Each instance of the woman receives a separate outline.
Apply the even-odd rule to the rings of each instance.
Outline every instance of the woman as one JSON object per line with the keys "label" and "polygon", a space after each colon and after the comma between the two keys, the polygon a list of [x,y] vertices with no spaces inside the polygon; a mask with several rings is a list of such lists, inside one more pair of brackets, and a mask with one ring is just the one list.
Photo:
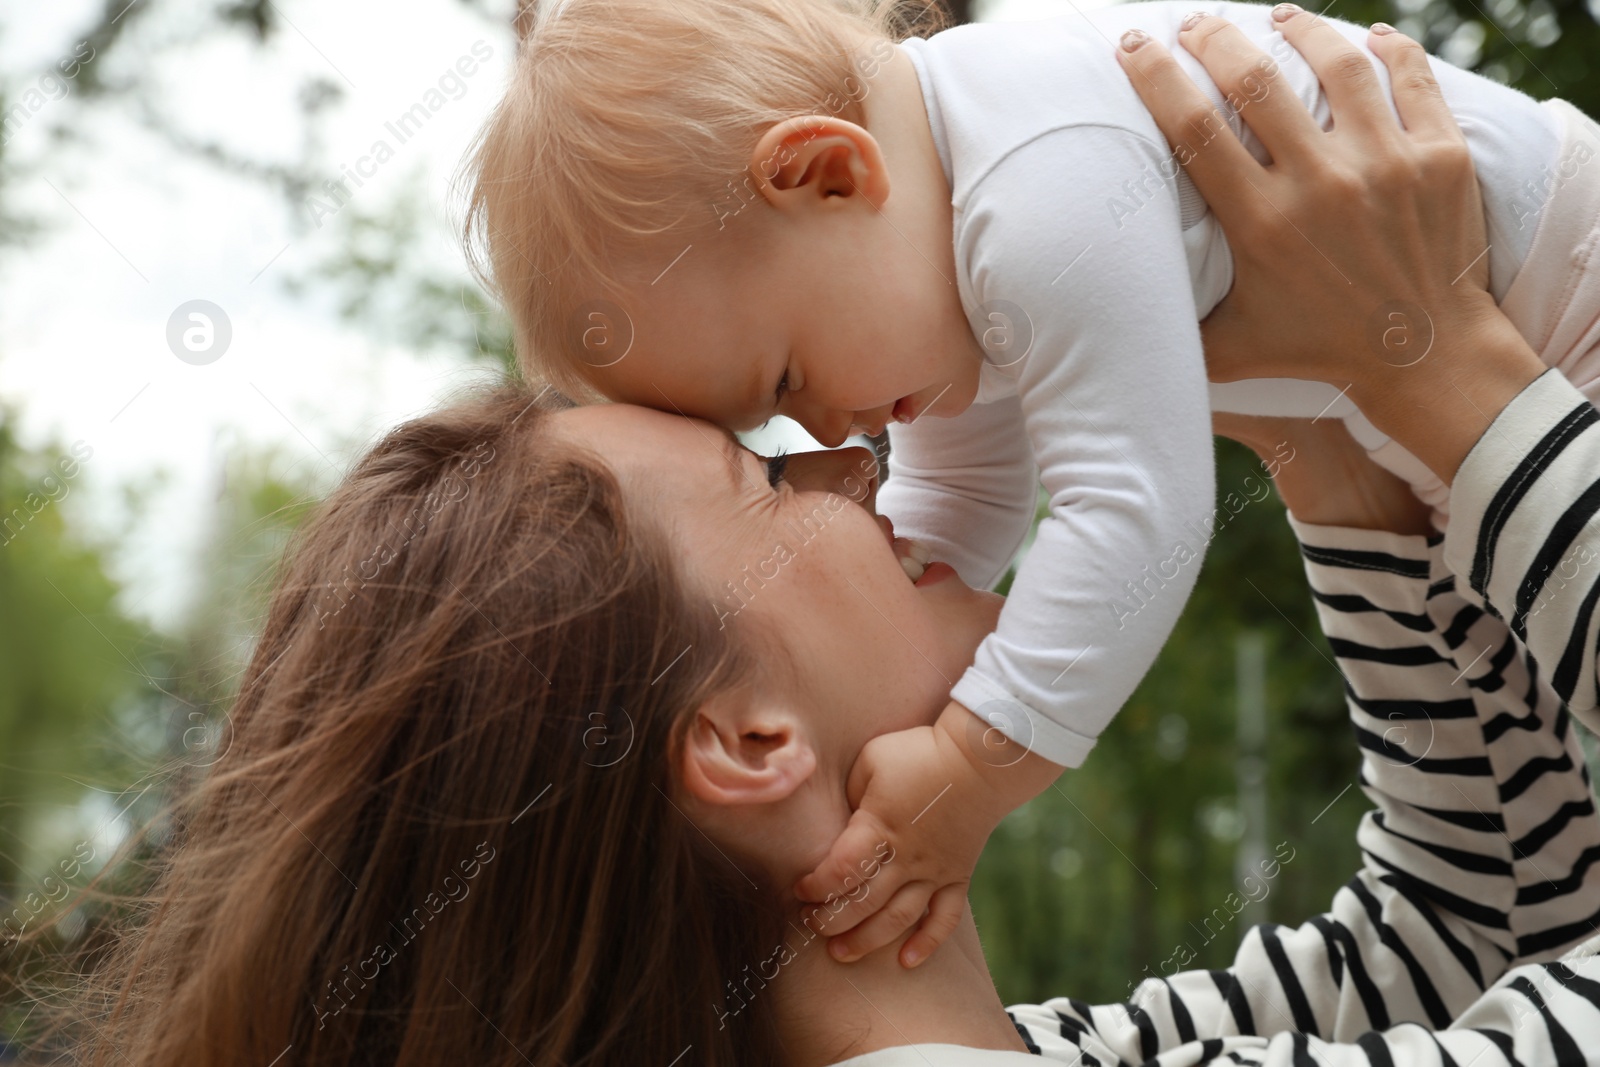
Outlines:
{"label": "woman", "polygon": [[[1342,645],[1355,719],[1368,736],[1396,711],[1434,724],[1433,748],[1369,739],[1366,780],[1383,810],[1362,825],[1368,865],[1325,916],[1294,932],[1254,931],[1233,971],[1152,980],[1120,1011],[1056,1001],[1007,1016],[988,978],[969,911],[943,951],[909,972],[890,950],[841,965],[819,944],[847,901],[803,907],[786,890],[845,826],[849,770],[868,739],[931,722],[999,605],[936,565],[912,585],[897,558],[914,551],[872,514],[873,464],[859,450],[763,461],[706,424],[627,407],[559,410],[510,391],[399,428],[358,465],[296,542],[233,715],[234,745],[198,793],[182,803],[152,902],[76,1002],[75,1028],[86,1062],[138,1064],[768,1064],[1019,1063],[1030,1043],[1065,1061],[1348,1058],[1448,1064],[1428,1031],[1459,1017],[1474,1029],[1442,1037],[1464,1066],[1482,1053],[1540,1063],[1594,1041],[1594,961],[1507,970],[1578,941],[1595,901],[1584,850],[1600,847],[1600,830],[1564,717],[1518,648],[1496,667],[1502,684],[1462,689],[1451,677],[1484,678],[1457,641],[1498,624],[1462,616],[1409,496],[1339,439],[1312,427],[1279,482],[1308,542],[1326,625]],[[893,854],[882,854],[850,892],[860,900]]]}

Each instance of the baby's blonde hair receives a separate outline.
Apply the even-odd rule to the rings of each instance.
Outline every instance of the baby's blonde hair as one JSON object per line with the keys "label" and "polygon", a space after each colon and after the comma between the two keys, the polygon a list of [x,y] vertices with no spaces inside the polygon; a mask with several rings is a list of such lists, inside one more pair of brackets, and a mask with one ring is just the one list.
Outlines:
{"label": "baby's blonde hair", "polygon": [[619,288],[607,265],[662,251],[662,268],[693,234],[721,229],[739,212],[765,208],[749,172],[749,156],[764,129],[793,116],[822,113],[863,124],[863,101],[890,42],[940,25],[932,0],[548,0],[524,11],[517,22],[522,38],[509,90],[480,134],[466,168],[471,187],[463,234],[474,273],[503,301],[513,320],[517,351],[525,373],[576,394],[586,393],[582,364],[625,338],[601,338],[596,328],[625,329],[609,320]]}

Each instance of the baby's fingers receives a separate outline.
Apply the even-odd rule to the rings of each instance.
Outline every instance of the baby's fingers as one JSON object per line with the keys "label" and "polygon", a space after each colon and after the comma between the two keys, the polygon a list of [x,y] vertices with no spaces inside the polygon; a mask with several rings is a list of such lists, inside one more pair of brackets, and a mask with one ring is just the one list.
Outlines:
{"label": "baby's fingers", "polygon": [[856,891],[864,881],[863,872],[879,870],[878,850],[887,839],[886,830],[877,818],[865,810],[857,809],[821,864],[795,884],[795,893],[802,901],[823,902],[831,896],[845,895]]}
{"label": "baby's fingers", "polygon": [[922,918],[934,893],[933,883],[926,881],[913,881],[900,888],[880,910],[854,928],[829,940],[829,952],[834,958],[844,962],[852,962],[898,940]]}
{"label": "baby's fingers", "polygon": [[966,883],[946,885],[934,893],[929,903],[928,912],[917,929],[901,948],[900,961],[905,968],[915,967],[931,956],[954,931],[959,924],[966,907]]}

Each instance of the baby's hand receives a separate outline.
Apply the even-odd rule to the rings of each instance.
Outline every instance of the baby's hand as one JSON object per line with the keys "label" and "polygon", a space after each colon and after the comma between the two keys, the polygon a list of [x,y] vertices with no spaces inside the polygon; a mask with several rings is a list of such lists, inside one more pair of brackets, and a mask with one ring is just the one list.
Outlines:
{"label": "baby's hand", "polygon": [[[989,728],[962,705],[951,702],[933,727],[920,727],[876,737],[864,746],[851,772],[847,790],[855,812],[823,862],[794,887],[800,899],[821,902],[848,892],[853,902],[829,922],[829,952],[840,961],[854,961],[916,929],[900,949],[901,965],[913,968],[931,955],[957,927],[965,908],[967,886],[987,838],[1004,815],[1039,793],[1062,769]],[[867,871],[866,892],[856,895]]]}

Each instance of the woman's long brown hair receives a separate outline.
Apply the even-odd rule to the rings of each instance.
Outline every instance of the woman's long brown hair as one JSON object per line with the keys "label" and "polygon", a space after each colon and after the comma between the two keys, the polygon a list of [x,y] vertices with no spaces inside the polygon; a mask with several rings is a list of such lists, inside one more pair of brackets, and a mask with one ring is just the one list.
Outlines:
{"label": "woman's long brown hair", "polygon": [[72,1062],[140,1067],[555,1065],[777,1064],[779,1059],[764,998],[724,1014],[725,983],[771,952],[773,906],[705,845],[673,801],[669,767],[679,726],[703,697],[736,679],[739,657],[684,588],[665,538],[627,511],[617,481],[599,461],[548,432],[549,410],[512,388],[399,427],[361,461],[295,540],[232,716],[233,745],[198,788],[175,806],[177,833],[142,912],[74,1001]]}

